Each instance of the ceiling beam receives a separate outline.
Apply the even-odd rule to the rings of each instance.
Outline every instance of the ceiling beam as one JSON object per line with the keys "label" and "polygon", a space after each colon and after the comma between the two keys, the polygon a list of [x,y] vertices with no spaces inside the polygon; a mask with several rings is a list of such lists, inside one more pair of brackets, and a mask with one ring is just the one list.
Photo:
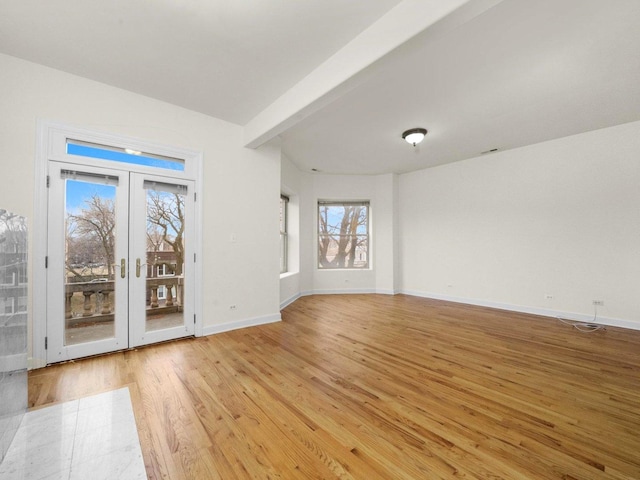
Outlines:
{"label": "ceiling beam", "polygon": [[244,143],[247,148],[256,148],[282,133],[310,115],[318,111],[362,82],[373,72],[376,62],[393,50],[418,34],[427,31],[429,38],[441,36],[483,13],[504,0],[404,0],[332,56],[246,124],[244,128]]}

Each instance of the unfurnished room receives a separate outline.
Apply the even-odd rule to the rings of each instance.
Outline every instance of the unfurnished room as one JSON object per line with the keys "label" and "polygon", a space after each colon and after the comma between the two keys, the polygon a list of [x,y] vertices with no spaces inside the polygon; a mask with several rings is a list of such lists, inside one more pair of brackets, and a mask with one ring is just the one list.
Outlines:
{"label": "unfurnished room", "polygon": [[129,0],[0,0],[0,480],[267,479],[479,479],[638,480],[640,471],[640,0]]}

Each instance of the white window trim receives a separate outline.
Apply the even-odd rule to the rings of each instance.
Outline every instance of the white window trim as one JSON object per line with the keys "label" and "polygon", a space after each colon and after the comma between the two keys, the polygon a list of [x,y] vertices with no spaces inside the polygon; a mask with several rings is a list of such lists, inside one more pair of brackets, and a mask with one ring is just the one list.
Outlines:
{"label": "white window trim", "polygon": [[[15,314],[15,297],[6,297],[3,301],[1,310],[0,311],[0,315],[5,316],[11,316]],[[11,308],[9,312],[6,311],[7,307],[9,304]]]}
{"label": "white window trim", "polygon": [[[289,211],[289,196],[281,193],[280,199],[285,201],[284,210],[284,230],[280,230],[280,235],[282,239],[284,235],[284,247],[280,247],[285,251],[283,252],[281,251],[281,261],[280,276],[289,272]],[[282,253],[284,254],[282,257]]]}
{"label": "white window trim", "polygon": [[[168,264],[164,263],[157,265],[157,276],[158,278],[163,277],[171,277],[175,276],[175,273],[165,273],[167,269]],[[162,266],[162,273],[160,273],[160,270]]]}
{"label": "white window trim", "polygon": [[[203,156],[202,152],[169,146],[136,138],[79,128],[45,120],[38,120],[36,135],[35,182],[34,214],[33,223],[34,227],[47,225],[47,215],[48,199],[47,188],[48,164],[50,160],[55,160],[86,165],[111,163],[114,169],[123,169],[123,164],[66,154],[66,138],[147,152],[185,160],[185,171],[164,172],[163,175],[178,179],[192,179],[195,183],[195,192],[202,192],[203,164]],[[46,365],[45,339],[47,326],[46,297],[47,280],[45,264],[48,252],[47,237],[46,232],[38,231],[30,237],[34,238],[32,266],[33,276],[33,291],[40,293],[33,297],[32,314],[32,357],[29,361],[29,368],[39,368]],[[198,261],[195,266],[194,309],[196,317],[195,326],[195,336],[203,336],[202,281],[203,272],[202,262]],[[195,203],[195,229],[194,250],[197,259],[202,259],[202,203],[199,198]],[[133,166],[136,170],[157,175],[159,170],[143,166]]]}
{"label": "white window trim", "polygon": [[[5,272],[3,275],[3,280],[1,281],[0,282],[0,286],[15,286],[16,284],[16,273],[15,271],[11,271],[11,272]],[[9,273],[11,276],[11,282],[9,283],[2,283],[5,281],[4,278],[6,278],[7,273]]]}
{"label": "white window trim", "polygon": [[[316,206],[314,214],[315,227],[314,231],[315,249],[315,255],[314,270],[317,272],[341,272],[348,271],[357,272],[355,271],[363,272],[373,270],[373,259],[372,206],[372,200],[352,199],[344,199],[336,200],[332,199],[316,198]],[[320,268],[318,264],[319,232],[319,212],[321,204],[334,204],[338,205],[343,204],[366,204],[368,208],[367,226],[368,248],[367,246],[368,258],[367,267]]]}

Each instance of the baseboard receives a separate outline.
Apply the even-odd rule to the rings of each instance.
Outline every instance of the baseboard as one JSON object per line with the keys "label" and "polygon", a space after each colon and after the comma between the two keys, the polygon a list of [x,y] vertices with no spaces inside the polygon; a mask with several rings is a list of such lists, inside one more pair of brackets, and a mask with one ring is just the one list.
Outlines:
{"label": "baseboard", "polygon": [[595,320],[592,315],[561,311],[550,309],[509,304],[501,303],[470,298],[457,297],[433,293],[410,290],[403,290],[399,292],[408,295],[465,304],[499,309],[555,318],[559,317],[563,319],[574,321],[599,324],[636,330],[640,330],[640,322],[635,322],[627,320],[598,316]]}
{"label": "baseboard", "polygon": [[46,360],[32,357],[29,357],[27,360],[28,370],[33,370],[46,367]]}
{"label": "baseboard", "polygon": [[299,293],[295,295],[284,301],[280,303],[280,310],[282,310],[302,296],[303,295]]}
{"label": "baseboard", "polygon": [[285,308],[301,297],[313,295],[334,294],[371,294],[394,295],[401,292],[395,290],[377,289],[346,289],[342,290],[334,289],[329,290],[314,290],[303,291],[280,303],[280,310]]}
{"label": "baseboard", "polygon": [[394,295],[400,292],[398,292],[394,290],[382,289],[376,289],[375,292],[376,294],[387,295]]}
{"label": "baseboard", "polygon": [[276,322],[281,321],[281,316],[278,312],[278,314],[269,315],[247,319],[233,321],[215,325],[205,326],[203,329],[203,336],[211,335],[248,327],[263,325]]}
{"label": "baseboard", "polygon": [[370,294],[377,293],[375,289],[328,289],[326,290],[315,290],[310,294],[317,295],[322,295],[343,294]]}

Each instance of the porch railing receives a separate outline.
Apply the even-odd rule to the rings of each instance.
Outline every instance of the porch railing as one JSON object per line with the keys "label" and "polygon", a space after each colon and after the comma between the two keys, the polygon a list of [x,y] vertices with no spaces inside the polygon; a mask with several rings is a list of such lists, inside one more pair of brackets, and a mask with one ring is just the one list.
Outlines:
{"label": "porch railing", "polygon": [[[65,284],[65,320],[77,319],[84,321],[89,320],[93,321],[108,320],[113,319],[113,296],[115,281],[109,281],[69,283]],[[159,314],[161,310],[182,311],[183,292],[182,292],[184,280],[183,276],[167,276],[167,277],[146,278],[147,296],[146,300],[148,315],[150,310],[158,310]],[[159,287],[164,287],[165,297],[163,301],[159,301],[158,294]],[[72,301],[80,296],[84,297],[80,302]]]}

